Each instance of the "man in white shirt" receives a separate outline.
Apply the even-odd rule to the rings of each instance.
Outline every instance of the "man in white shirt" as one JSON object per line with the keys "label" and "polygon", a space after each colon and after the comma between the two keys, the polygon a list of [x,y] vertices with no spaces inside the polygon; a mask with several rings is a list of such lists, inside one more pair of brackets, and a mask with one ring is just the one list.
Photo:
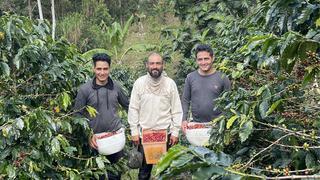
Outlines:
{"label": "man in white shirt", "polygon": [[[163,70],[164,63],[160,54],[152,53],[148,58],[146,66],[148,74],[138,78],[134,84],[131,96],[128,114],[128,121],[130,125],[133,144],[139,145],[139,150],[143,152],[140,139],[142,130],[147,129],[157,130],[164,129],[169,129],[169,147],[178,143],[178,136],[180,128],[181,128],[182,112],[181,102],[179,96],[176,84],[171,78],[169,78]],[[152,164],[147,164],[144,157],[143,165],[139,170],[139,179],[150,179],[152,168]]]}

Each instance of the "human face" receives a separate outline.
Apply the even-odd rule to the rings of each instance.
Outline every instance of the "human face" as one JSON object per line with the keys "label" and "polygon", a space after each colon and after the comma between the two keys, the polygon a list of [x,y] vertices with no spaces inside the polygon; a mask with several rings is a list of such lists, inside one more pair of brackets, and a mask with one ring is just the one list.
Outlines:
{"label": "human face", "polygon": [[99,85],[104,85],[108,82],[107,81],[109,74],[109,64],[107,62],[103,61],[97,61],[95,65],[93,70],[95,74],[96,79],[96,83]]}
{"label": "human face", "polygon": [[161,76],[163,69],[163,61],[161,56],[157,54],[154,54],[149,57],[147,62],[146,65],[147,70],[151,76],[151,77],[155,78],[159,78]]}
{"label": "human face", "polygon": [[201,51],[197,53],[196,61],[199,67],[200,72],[206,74],[211,72],[212,67],[214,59],[214,57],[211,57],[209,52],[205,51]]}

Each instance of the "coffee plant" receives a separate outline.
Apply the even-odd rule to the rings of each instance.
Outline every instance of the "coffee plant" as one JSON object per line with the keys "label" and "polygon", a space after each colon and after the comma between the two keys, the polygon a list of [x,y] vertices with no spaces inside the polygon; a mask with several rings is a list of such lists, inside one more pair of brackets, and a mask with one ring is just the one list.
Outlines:
{"label": "coffee plant", "polygon": [[[209,145],[207,147],[208,154],[223,153],[230,155],[230,164],[213,164],[209,158],[191,158],[192,161],[179,154],[175,155],[168,153],[161,161],[157,173],[159,178],[181,177],[186,174],[196,179],[218,179],[222,178],[233,179],[260,179],[281,177],[286,178],[320,178],[318,173],[320,164],[319,153],[319,125],[320,120],[319,107],[319,82],[320,66],[319,55],[320,49],[319,32],[319,1],[277,1],[273,0],[257,1],[225,1],[214,0],[210,1],[174,1],[179,8],[175,9],[176,13],[184,22],[181,28],[165,30],[163,38],[172,40],[172,46],[167,47],[173,51],[180,51],[184,57],[180,62],[180,68],[175,76],[179,86],[183,86],[183,78],[197,67],[191,61],[196,58],[192,52],[197,43],[208,43],[214,48],[216,60],[214,65],[217,69],[226,73],[232,81],[232,90],[221,95],[216,101],[220,109],[224,110],[224,115],[212,121],[216,130],[212,132]],[[181,151],[192,152],[193,146],[181,147]],[[189,164],[184,161],[199,165],[188,168]],[[194,173],[200,174],[201,178],[194,177]]]}

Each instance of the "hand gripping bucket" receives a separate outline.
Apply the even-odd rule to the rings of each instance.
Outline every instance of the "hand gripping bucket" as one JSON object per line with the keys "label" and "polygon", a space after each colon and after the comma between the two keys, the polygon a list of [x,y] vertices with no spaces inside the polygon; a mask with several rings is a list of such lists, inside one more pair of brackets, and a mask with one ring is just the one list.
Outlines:
{"label": "hand gripping bucket", "polygon": [[125,133],[123,128],[120,129],[120,130],[113,132],[107,132],[96,134],[97,139],[96,140],[98,148],[99,153],[105,155],[109,155],[114,154],[120,151],[124,148],[125,144]]}

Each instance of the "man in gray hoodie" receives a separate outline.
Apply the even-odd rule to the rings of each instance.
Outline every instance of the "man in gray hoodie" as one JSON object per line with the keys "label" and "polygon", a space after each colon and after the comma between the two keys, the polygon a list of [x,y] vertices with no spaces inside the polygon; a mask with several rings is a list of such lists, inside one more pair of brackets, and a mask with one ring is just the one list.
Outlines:
{"label": "man in gray hoodie", "polygon": [[[118,130],[123,126],[120,118],[118,117],[117,112],[119,104],[126,110],[128,110],[129,102],[127,97],[124,92],[118,84],[109,77],[111,61],[111,58],[107,54],[103,53],[98,53],[93,56],[93,63],[94,67],[93,69],[95,77],[84,84],[80,86],[75,102],[74,108],[77,112],[77,114],[85,117],[90,120],[89,125],[93,130],[94,134],[105,132],[114,132]],[[120,152],[107,156],[107,158],[111,163],[115,163],[123,156],[123,152],[121,150]],[[88,105],[96,109],[97,113],[95,117],[90,117],[85,107]],[[92,148],[97,149],[96,136],[94,135],[89,138],[89,143]],[[120,179],[120,175],[115,175],[109,172],[108,173],[108,179]]]}

